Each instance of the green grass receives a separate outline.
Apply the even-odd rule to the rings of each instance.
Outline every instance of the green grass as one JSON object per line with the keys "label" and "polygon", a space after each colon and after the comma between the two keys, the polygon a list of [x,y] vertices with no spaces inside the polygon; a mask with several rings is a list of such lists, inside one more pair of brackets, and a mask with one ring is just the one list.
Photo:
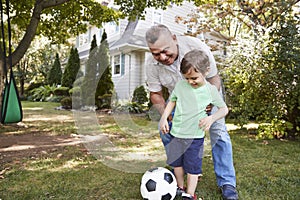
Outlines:
{"label": "green grass", "polygon": [[47,102],[31,102],[27,101],[22,103],[23,111],[23,122],[26,129],[22,126],[15,126],[7,125],[3,126],[0,130],[0,134],[2,133],[6,133],[10,132],[12,134],[25,134],[29,132],[33,132],[38,131],[36,132],[54,135],[69,135],[73,133],[76,133],[76,129],[74,125],[73,115],[72,112],[64,110],[55,110],[56,106],[57,107],[61,105],[59,103]]}
{"label": "green grass", "polygon": [[[41,154],[34,157],[24,158],[21,162],[7,163],[0,167],[0,171],[6,169],[0,182],[0,199],[7,200],[24,199],[28,200],[35,199],[94,199],[109,200],[128,199],[132,200],[142,199],[139,190],[142,173],[128,173],[110,168],[87,151],[82,144],[63,148],[46,154]],[[255,199],[262,200],[293,200],[300,199],[300,141],[274,140],[256,140],[254,136],[248,134],[246,130],[230,131],[233,147],[234,161],[237,177],[237,187],[241,200]],[[1,126],[0,134],[27,134],[34,131],[36,134],[65,135],[76,133],[72,112],[68,111],[59,111],[52,109],[59,104],[36,102],[23,102],[24,112],[24,123],[27,127]],[[141,149],[150,152],[164,152],[159,144],[159,137],[151,134],[156,131],[157,122],[148,122],[139,116],[132,116],[132,120],[139,125],[135,127],[128,124],[125,130],[117,124],[126,124],[126,120],[120,117],[115,124],[115,118],[110,115],[98,114],[99,123],[103,131],[118,147],[127,152],[134,152]],[[218,187],[217,189],[211,156],[206,156],[203,161],[203,177],[197,188],[198,196],[208,200],[222,199]],[[136,135],[147,131],[150,135],[140,138]],[[155,161],[148,161],[155,165]],[[136,165],[141,164],[137,161]]]}

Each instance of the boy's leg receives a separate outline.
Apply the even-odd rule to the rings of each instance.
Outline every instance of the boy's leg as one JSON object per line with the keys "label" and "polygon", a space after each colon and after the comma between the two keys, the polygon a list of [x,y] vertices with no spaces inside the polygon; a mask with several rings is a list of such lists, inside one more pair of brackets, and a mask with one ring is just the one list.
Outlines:
{"label": "boy's leg", "polygon": [[181,188],[184,188],[184,175],[185,175],[183,167],[174,167],[174,171],[177,183],[177,186]]}
{"label": "boy's leg", "polygon": [[196,189],[198,181],[198,175],[193,174],[189,174],[188,172],[187,177],[187,193],[192,195],[193,196],[194,196]]}
{"label": "boy's leg", "polygon": [[187,174],[187,193],[195,197],[195,193],[198,181],[198,177],[202,172],[202,164],[203,150],[203,146],[204,138],[199,138],[201,139],[196,139],[186,140],[187,148],[184,154],[184,169]]}

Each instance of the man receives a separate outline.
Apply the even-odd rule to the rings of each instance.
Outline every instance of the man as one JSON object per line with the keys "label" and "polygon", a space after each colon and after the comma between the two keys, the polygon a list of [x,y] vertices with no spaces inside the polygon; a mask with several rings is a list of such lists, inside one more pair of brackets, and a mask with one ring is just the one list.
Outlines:
{"label": "man", "polygon": [[[159,112],[161,114],[163,113],[166,103],[163,97],[162,86],[166,87],[170,94],[173,90],[176,83],[184,78],[179,70],[181,61],[184,55],[189,51],[195,49],[200,49],[206,52],[209,58],[210,66],[210,71],[206,78],[211,84],[216,86],[220,92],[221,82],[214,58],[208,46],[200,40],[194,37],[186,36],[179,36],[173,35],[167,27],[160,24],[151,27],[146,33],[146,40],[152,56],[147,60],[146,69],[147,83],[150,94],[150,100]],[[225,119],[223,118],[213,123],[210,129],[210,134],[212,149],[212,153],[214,164],[214,168],[218,185],[221,189],[223,199],[228,200],[235,200],[239,198],[236,189],[236,183],[235,170],[233,165],[232,148],[230,138],[225,125]],[[169,134],[161,135],[162,141],[166,149],[171,137]],[[211,112],[215,112],[217,108],[213,107]]]}

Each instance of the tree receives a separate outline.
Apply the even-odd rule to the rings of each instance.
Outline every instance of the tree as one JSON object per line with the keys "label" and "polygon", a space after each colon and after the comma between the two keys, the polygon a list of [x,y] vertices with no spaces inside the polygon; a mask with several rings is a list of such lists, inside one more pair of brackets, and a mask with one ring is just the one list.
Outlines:
{"label": "tree", "polygon": [[97,62],[97,44],[96,35],[93,35],[93,39],[91,42],[91,46],[89,51],[89,55],[88,59],[86,63],[85,69],[85,73],[83,81],[81,88],[81,93],[82,101],[83,105],[87,105],[91,106],[95,105],[95,99],[93,94],[94,94],[96,89],[97,67],[98,69]]}
{"label": "tree", "polygon": [[[231,15],[238,19],[241,16],[242,21],[250,27],[254,25],[260,25],[266,27],[271,27],[278,17],[291,7],[299,2],[299,0],[260,0],[258,1],[248,0],[192,0],[196,6],[202,7],[206,10],[208,10],[212,13],[216,14],[220,19],[228,15]],[[115,3],[120,6],[120,11],[127,15],[130,19],[134,20],[137,17],[144,17],[145,9],[151,7],[166,9],[171,3],[179,5],[183,3],[185,0],[163,1],[159,0],[139,1],[115,0]]]}
{"label": "tree", "polygon": [[77,48],[73,48],[73,46],[70,51],[70,56],[68,60],[67,64],[62,77],[62,81],[61,82],[63,87],[67,87],[72,88],[75,80],[80,68],[80,61],[78,52]]}
{"label": "tree", "polygon": [[47,79],[47,83],[50,85],[57,85],[61,84],[62,77],[62,73],[61,66],[58,53],[56,53],[56,57],[53,65],[48,74]]}
{"label": "tree", "polygon": [[98,60],[98,67],[99,71],[97,80],[99,80],[97,86],[96,92],[95,94],[96,104],[98,108],[111,108],[111,100],[114,88],[114,85],[112,80],[111,69],[109,58],[109,48],[107,40],[107,35],[105,31],[104,32],[101,39],[101,43],[98,50],[97,54]]}
{"label": "tree", "polygon": [[14,68],[14,73],[16,78],[16,82],[19,83],[20,90],[19,91],[19,96],[22,98],[26,97],[25,96],[25,82],[31,79],[36,73],[35,66],[32,62],[33,54],[35,53],[27,53],[26,52],[27,56],[24,56],[16,66],[15,70]]}
{"label": "tree", "polygon": [[[24,1],[10,1],[10,7],[9,9],[11,17],[13,43],[15,44],[12,54],[12,61],[13,67],[21,60],[36,35],[44,36],[50,39],[53,43],[58,44],[66,42],[71,37],[86,32],[89,24],[99,27],[101,26],[103,22],[115,21],[121,16],[120,13],[101,4],[93,0],[42,0],[28,0]],[[0,68],[0,91],[3,91],[4,85],[2,66]],[[15,36],[16,30],[24,33],[20,36]],[[2,56],[0,59],[0,65],[4,64]],[[1,56],[2,54],[3,50],[1,45],[0,50]],[[7,16],[6,9],[4,9],[4,14]],[[4,8],[6,8],[3,1],[2,0]]]}
{"label": "tree", "polygon": [[290,11],[280,17],[274,22],[272,27],[258,38],[253,38],[244,42],[240,39],[233,50],[232,56],[228,62],[228,66],[225,70],[225,83],[227,87],[227,93],[229,96],[229,105],[233,114],[240,120],[241,124],[247,123],[251,119],[255,119],[259,121],[269,123],[265,125],[261,124],[259,130],[259,136],[264,137],[278,137],[276,138],[291,136],[293,137],[299,134],[300,128],[300,92],[299,84],[300,80],[300,60],[299,56],[300,52],[300,43],[299,14],[293,12],[291,7]]}

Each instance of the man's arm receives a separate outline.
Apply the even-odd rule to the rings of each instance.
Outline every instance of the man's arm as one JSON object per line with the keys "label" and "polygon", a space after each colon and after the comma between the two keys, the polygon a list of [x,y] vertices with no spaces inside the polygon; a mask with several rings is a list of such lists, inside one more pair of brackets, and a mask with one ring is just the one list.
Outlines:
{"label": "man's arm", "polygon": [[220,91],[221,85],[221,79],[219,75],[217,73],[215,76],[208,78],[207,79],[208,82],[217,87],[218,91]]}
{"label": "man's arm", "polygon": [[158,91],[160,92],[150,92],[150,99],[153,105],[158,111],[160,114],[161,115],[163,114],[165,107],[165,100],[164,100],[162,91]]}
{"label": "man's arm", "polygon": [[169,122],[168,124],[168,119],[170,115],[176,104],[176,103],[177,102],[169,101],[161,117],[160,121],[159,125],[160,123],[160,129],[165,135],[165,133],[169,133],[170,129]]}

